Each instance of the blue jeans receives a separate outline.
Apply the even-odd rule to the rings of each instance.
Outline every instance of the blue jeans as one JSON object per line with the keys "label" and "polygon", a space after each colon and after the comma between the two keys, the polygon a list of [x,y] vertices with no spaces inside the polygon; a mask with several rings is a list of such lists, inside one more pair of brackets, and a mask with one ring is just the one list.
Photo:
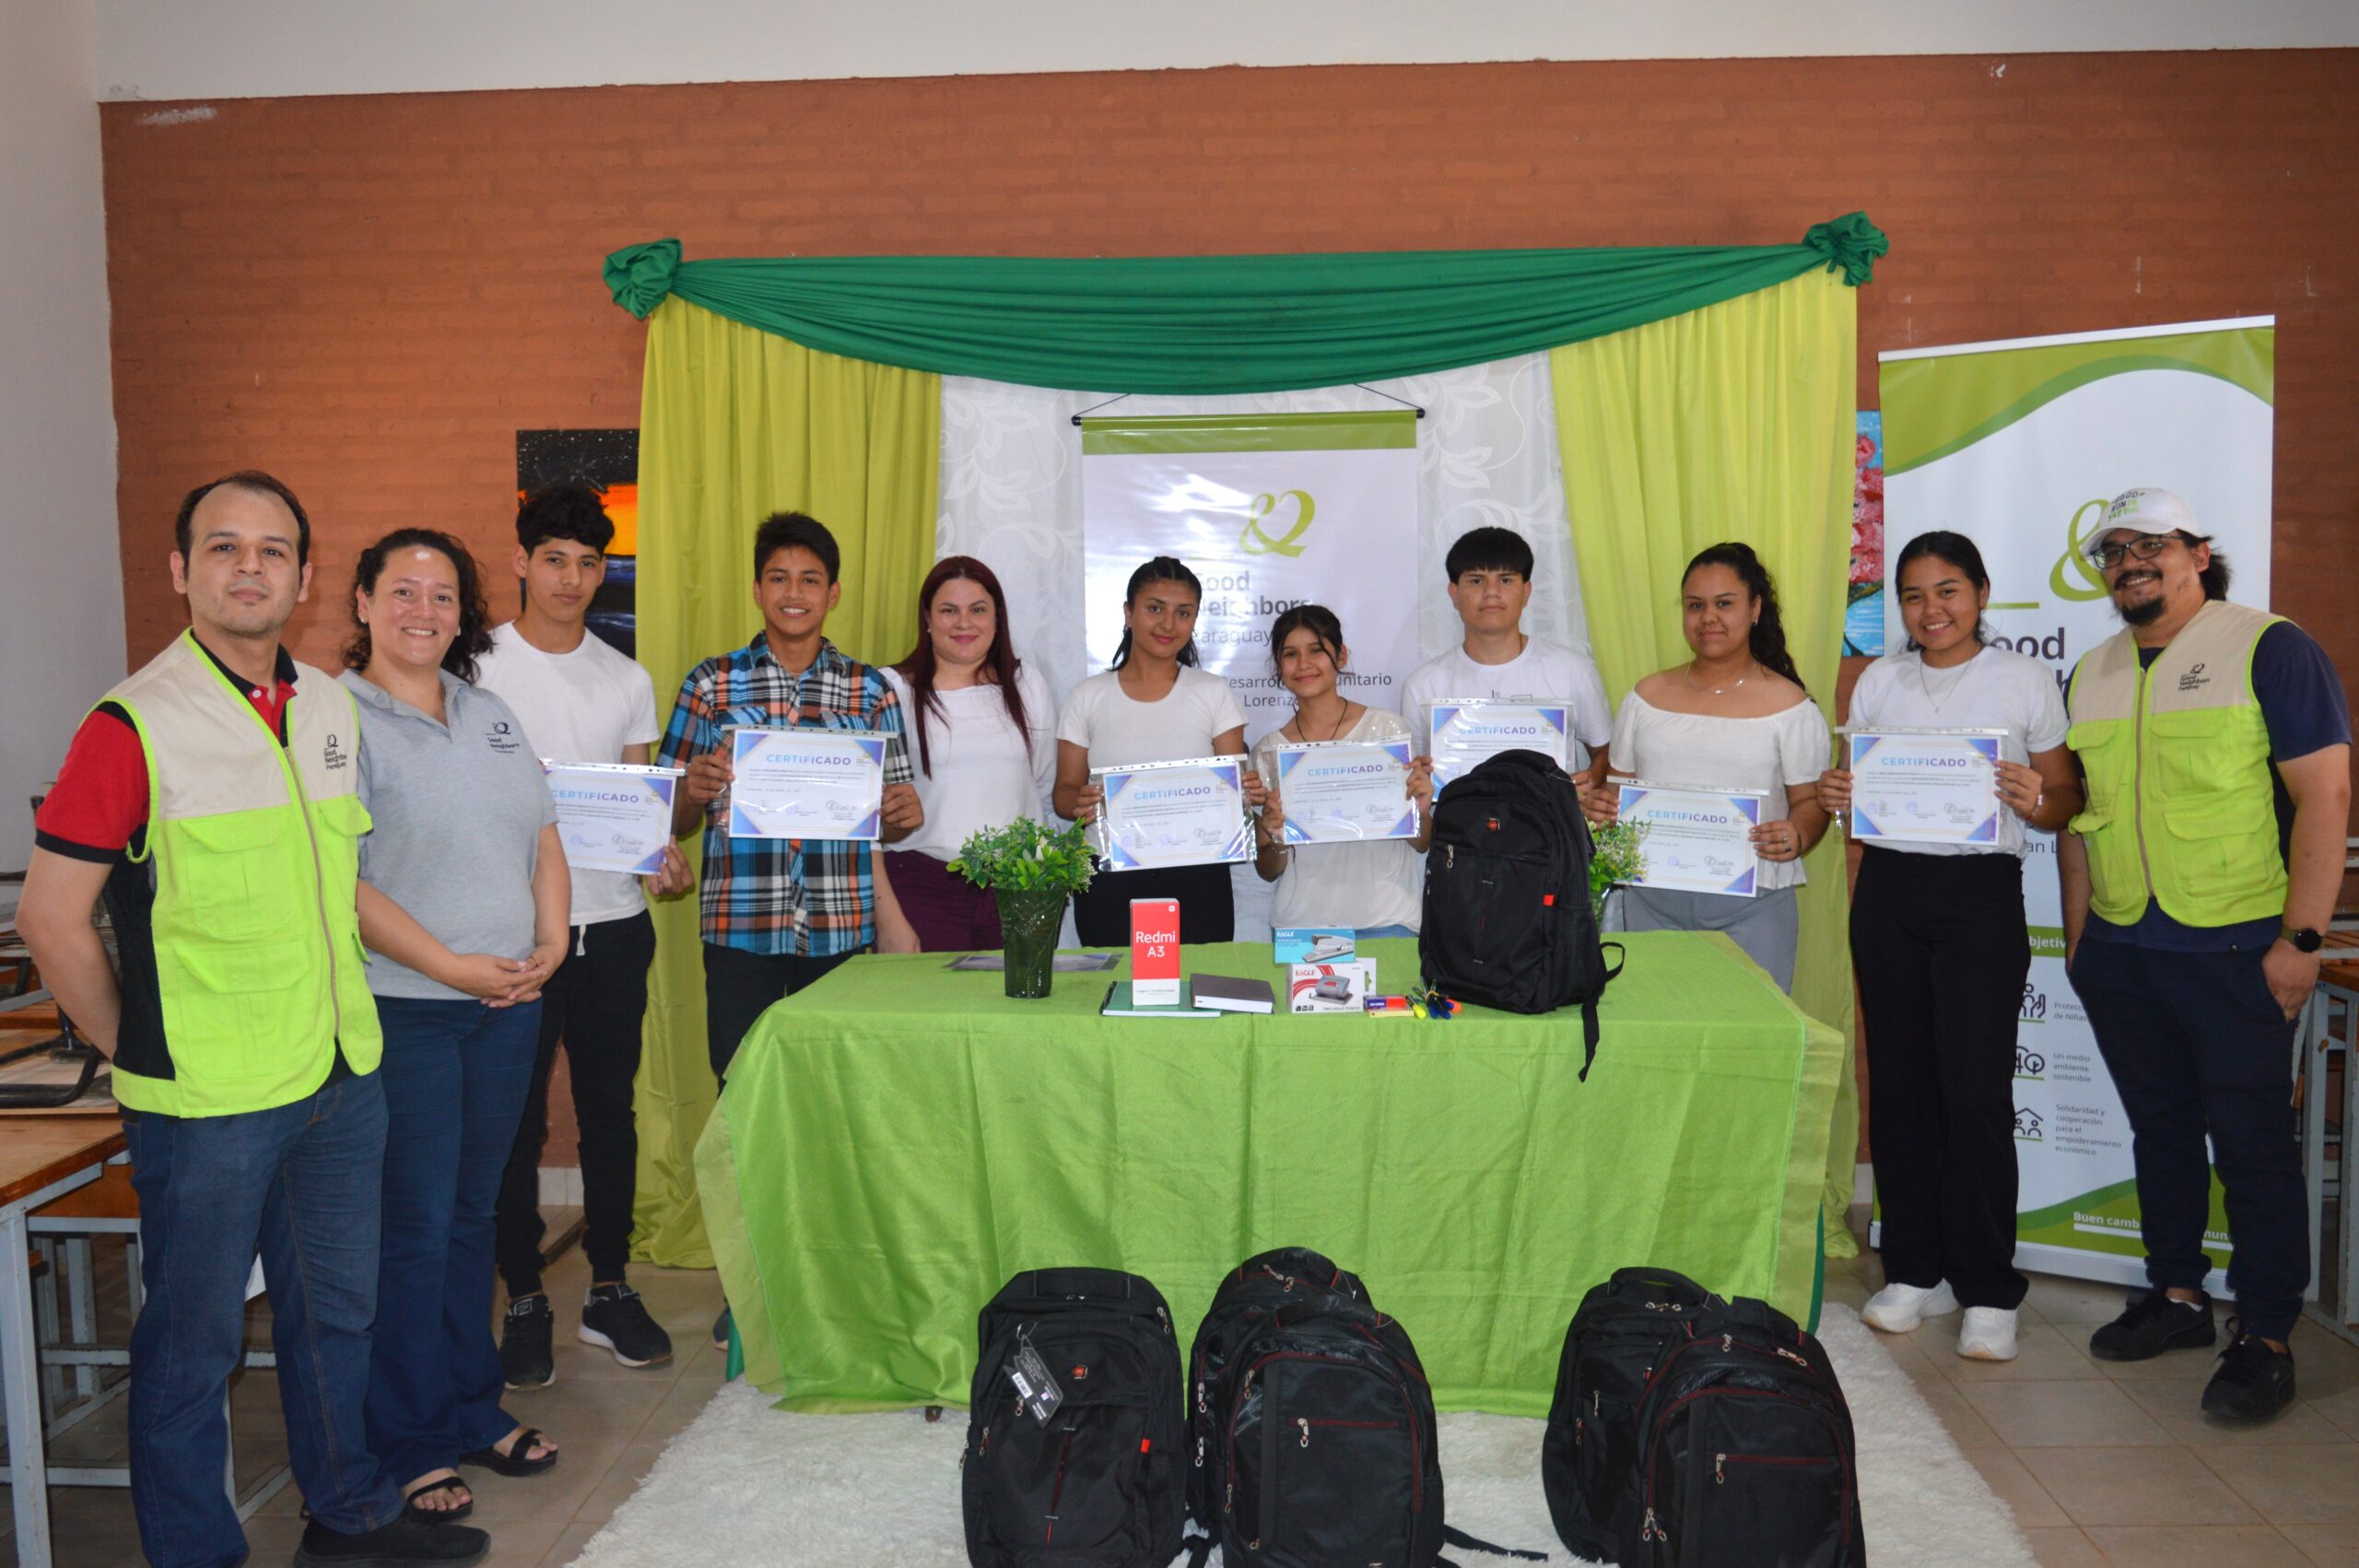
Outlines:
{"label": "blue jeans", "polygon": [[381,1077],[389,1119],[382,1184],[383,1232],[378,1293],[380,1309],[368,1384],[367,1425],[370,1445],[403,1486],[504,1436],[518,1424],[500,1409],[503,1377],[492,1328],[497,1198],[534,1071],[540,1003],[493,1010],[477,1001],[380,998],[376,1000],[384,1040]]}
{"label": "blue jeans", "polygon": [[245,1289],[257,1251],[264,1268],[291,1471],[313,1515],[331,1530],[355,1534],[386,1526],[403,1510],[399,1490],[372,1457],[359,1415],[370,1370],[370,1328],[377,1305],[381,1174],[387,1128],[384,1094],[374,1074],[346,1078],[293,1104],[262,1111],[195,1119],[130,1112],[123,1118],[141,1216],[143,1305],[132,1334],[128,1425],[133,1501],[144,1551],[155,1568],[210,1568],[245,1561],[246,1539],[224,1491],[228,1439],[225,1382],[242,1359]]}

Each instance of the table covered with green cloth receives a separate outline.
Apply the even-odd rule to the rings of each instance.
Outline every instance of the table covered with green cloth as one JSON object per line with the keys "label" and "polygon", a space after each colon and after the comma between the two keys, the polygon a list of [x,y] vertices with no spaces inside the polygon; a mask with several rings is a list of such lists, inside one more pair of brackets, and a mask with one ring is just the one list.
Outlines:
{"label": "table covered with green cloth", "polygon": [[[829,1411],[966,1402],[977,1353],[977,1312],[1014,1273],[1037,1267],[1096,1266],[1143,1274],[1168,1298],[1183,1352],[1224,1273],[1272,1246],[1309,1246],[1362,1275],[1376,1305],[1402,1322],[1419,1351],[1439,1408],[1544,1415],[1567,1321],[1585,1292],[1621,1266],[1669,1266],[1723,1293],[1755,1294],[1807,1322],[1816,1308],[1824,1165],[1843,1037],[1802,1012],[1724,936],[1628,934],[1626,965],[1602,1003],[1602,1042],[1587,1082],[1579,1011],[1529,1017],[1464,1006],[1449,1022],[1285,1013],[1285,976],[1263,943],[1188,947],[1186,971],[1270,978],[1280,1011],[1198,1021],[1100,1017],[1110,974],[1059,974],[1048,1000],[1007,1000],[998,973],[947,971],[947,954],[859,957],[767,1012],[743,1042],[698,1151],[699,1194],[750,1379],[796,1409]],[[1371,942],[1379,987],[1410,985],[1419,971],[1414,941]]]}

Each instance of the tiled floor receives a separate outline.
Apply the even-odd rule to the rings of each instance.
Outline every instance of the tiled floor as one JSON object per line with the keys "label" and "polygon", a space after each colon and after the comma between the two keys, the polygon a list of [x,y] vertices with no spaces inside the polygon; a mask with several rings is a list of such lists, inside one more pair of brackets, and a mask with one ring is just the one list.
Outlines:
{"label": "tiled floor", "polygon": [[[2274,1425],[2251,1433],[2209,1425],[2196,1408],[2210,1358],[2188,1352],[2137,1364],[2098,1363],[2084,1353],[2089,1328],[2119,1310],[2120,1290],[2038,1277],[2023,1311],[2020,1359],[2006,1365],[1965,1362],[1952,1352],[1956,1318],[1934,1319],[1914,1335],[1882,1340],[1910,1375],[1967,1457],[2008,1504],[2049,1568],[2100,1564],[2256,1568],[2359,1562],[2359,1351],[2311,1326],[2295,1340],[2303,1401]],[[567,1457],[549,1476],[521,1481],[469,1471],[478,1500],[475,1522],[491,1531],[498,1568],[566,1564],[636,1487],[667,1441],[692,1420],[721,1382],[722,1358],[706,1340],[719,1290],[710,1273],[636,1270],[633,1278],[680,1350],[672,1365],[632,1373],[568,1337],[572,1306],[561,1304],[556,1386],[511,1399],[511,1413],[559,1439]],[[60,1568],[115,1568],[139,1561],[125,1492],[61,1487],[51,1493]],[[241,1474],[252,1474],[280,1445],[275,1379],[261,1373],[241,1378],[233,1397]],[[288,1561],[301,1528],[290,1487],[248,1526],[256,1568]],[[65,1462],[119,1462],[123,1445],[120,1403],[57,1445]],[[1829,1296],[1856,1307],[1883,1281],[1872,1256],[1830,1268]],[[578,1303],[587,1272],[577,1250],[550,1270],[551,1294],[562,1304]],[[0,1535],[0,1568],[15,1568],[13,1546]]]}

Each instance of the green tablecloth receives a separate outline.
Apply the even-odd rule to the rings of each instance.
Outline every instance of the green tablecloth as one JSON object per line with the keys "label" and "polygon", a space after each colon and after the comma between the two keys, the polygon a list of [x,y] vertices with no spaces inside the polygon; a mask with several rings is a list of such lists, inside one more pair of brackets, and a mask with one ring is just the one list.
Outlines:
{"label": "green tablecloth", "polygon": [[[995,973],[947,973],[945,954],[860,958],[766,1013],[741,1047],[697,1154],[705,1216],[753,1381],[801,1410],[964,1404],[976,1356],[976,1312],[1016,1270],[1087,1264],[1143,1273],[1168,1296],[1183,1347],[1225,1271],[1266,1246],[1309,1245],[1356,1271],[1415,1340],[1441,1408],[1543,1415],[1568,1317],[1585,1291],[1622,1265],[1667,1265],[1724,1293],[1755,1294],[1807,1321],[1815,1309],[1820,1194],[1842,1036],[1802,1014],[1725,937],[1650,932],[1627,936],[1626,969],[1607,991],[1598,1062],[1585,1084],[1578,1012],[1530,1018],[1466,1007],[1449,1023],[1279,1014],[1189,1022],[1100,1018],[1109,976],[1060,974],[1050,1000],[1009,1001]],[[1283,978],[1263,944],[1187,948],[1187,971]],[[1371,942],[1381,985],[1416,976],[1414,942]]]}

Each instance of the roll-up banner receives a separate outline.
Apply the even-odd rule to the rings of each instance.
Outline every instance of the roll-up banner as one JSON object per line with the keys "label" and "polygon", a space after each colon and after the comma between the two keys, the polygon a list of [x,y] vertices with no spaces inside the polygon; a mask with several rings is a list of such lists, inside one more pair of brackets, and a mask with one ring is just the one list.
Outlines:
{"label": "roll-up banner", "polygon": [[[2083,655],[2121,628],[2086,551],[2112,496],[2142,485],[2177,492],[2234,565],[2233,601],[2265,609],[2270,594],[2273,404],[2273,316],[1890,352],[1880,356],[1888,561],[1916,534],[1941,528],[1974,538],[1992,578],[1987,625],[1995,640],[2045,662],[2061,685]],[[2028,1269],[2132,1284],[2145,1280],[2130,1127],[2066,973],[2053,837],[2033,833],[2025,884],[2034,955],[2017,1036],[2014,1129],[2020,1166],[2017,1263]],[[2230,1248],[2216,1176],[2205,1249],[2224,1266]],[[1902,644],[1896,574],[1886,571],[1887,647]]]}
{"label": "roll-up banner", "polygon": [[1119,418],[1088,416],[1082,423],[1087,649],[1092,670],[1107,668],[1122,636],[1126,588],[1133,569],[1156,556],[1176,556],[1196,572],[1204,591],[1194,634],[1201,667],[1229,680],[1246,717],[1248,744],[1285,721],[1294,701],[1273,675],[1267,635],[1278,613],[1308,601],[1336,612],[1351,655],[1338,689],[1369,707],[1399,711],[1401,685],[1417,664],[1418,470],[1415,414],[1396,412]]}

